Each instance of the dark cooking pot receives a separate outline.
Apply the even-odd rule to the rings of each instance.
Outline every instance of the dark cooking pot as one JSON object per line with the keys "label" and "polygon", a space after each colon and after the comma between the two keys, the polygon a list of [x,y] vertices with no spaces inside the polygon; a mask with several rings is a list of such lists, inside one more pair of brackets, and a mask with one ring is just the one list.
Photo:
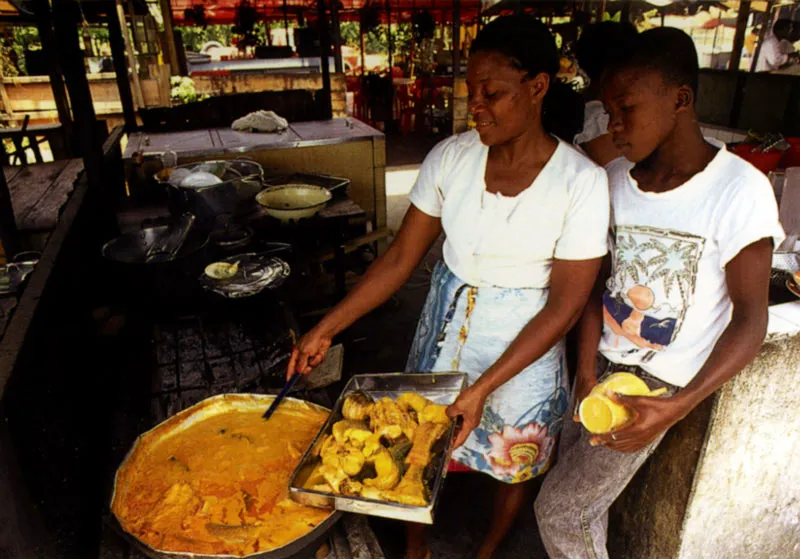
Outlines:
{"label": "dark cooking pot", "polygon": [[[236,215],[248,206],[252,206],[254,195],[262,189],[264,170],[258,163],[247,160],[228,160],[197,162],[164,169],[155,175],[155,180],[167,188],[170,208],[172,213],[181,214],[187,212],[196,215],[199,228],[210,229],[216,217],[222,214]],[[202,181],[186,182],[188,174],[200,171],[216,176],[219,182],[212,184]]]}
{"label": "dark cooking pot", "polygon": [[206,257],[207,238],[204,232],[193,228],[174,260],[163,262],[146,262],[145,258],[148,250],[154,241],[170,227],[163,225],[126,233],[106,243],[102,248],[102,254],[110,266],[113,285],[119,286],[126,299],[132,299],[142,303],[174,303],[188,299],[202,292],[196,284],[196,277],[203,267]]}

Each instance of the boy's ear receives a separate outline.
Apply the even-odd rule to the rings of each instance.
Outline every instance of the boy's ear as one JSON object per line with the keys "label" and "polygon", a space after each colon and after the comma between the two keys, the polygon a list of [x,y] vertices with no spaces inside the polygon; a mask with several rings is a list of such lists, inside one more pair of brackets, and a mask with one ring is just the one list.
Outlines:
{"label": "boy's ear", "polygon": [[693,90],[688,85],[683,85],[678,88],[676,99],[676,111],[680,112],[691,109],[694,104],[695,98]]}

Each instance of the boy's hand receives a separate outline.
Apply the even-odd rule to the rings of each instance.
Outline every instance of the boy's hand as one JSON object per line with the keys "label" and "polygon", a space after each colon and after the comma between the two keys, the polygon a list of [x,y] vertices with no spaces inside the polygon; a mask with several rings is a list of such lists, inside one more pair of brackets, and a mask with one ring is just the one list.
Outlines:
{"label": "boy's hand", "polygon": [[609,397],[617,403],[625,406],[630,409],[632,416],[630,421],[610,433],[594,436],[591,440],[592,444],[602,444],[608,448],[622,452],[637,452],[653,441],[662,433],[688,414],[690,410],[685,408],[676,400],[671,398],[632,396],[624,396],[609,391]]}

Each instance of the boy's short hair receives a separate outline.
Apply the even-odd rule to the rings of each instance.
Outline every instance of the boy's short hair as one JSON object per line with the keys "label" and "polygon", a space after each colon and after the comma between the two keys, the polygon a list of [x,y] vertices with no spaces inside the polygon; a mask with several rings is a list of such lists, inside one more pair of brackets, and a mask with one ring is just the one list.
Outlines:
{"label": "boy's short hair", "polygon": [[584,70],[592,81],[600,79],[610,60],[614,60],[627,51],[632,40],[636,38],[637,32],[635,26],[629,23],[620,23],[607,21],[587,26],[582,32],[575,46],[575,52],[580,68]]}
{"label": "boy's short hair", "polygon": [[793,28],[793,21],[786,19],[780,19],[773,24],[772,31],[774,35],[779,38],[787,39],[791,36]]}
{"label": "boy's short hair", "polygon": [[646,31],[635,37],[626,53],[610,63],[609,73],[635,68],[653,70],[659,72],[667,83],[680,86],[689,85],[696,96],[698,88],[699,74],[698,56],[693,40],[684,32],[675,28],[663,27]]}

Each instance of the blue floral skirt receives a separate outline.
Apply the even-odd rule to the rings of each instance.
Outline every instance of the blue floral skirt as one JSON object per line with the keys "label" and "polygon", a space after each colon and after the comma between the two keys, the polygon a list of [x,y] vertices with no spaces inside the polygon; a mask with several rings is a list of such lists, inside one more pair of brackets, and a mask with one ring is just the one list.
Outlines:
{"label": "blue floral skirt", "polygon": [[[437,372],[458,371],[467,373],[471,385],[498,359],[520,332],[546,304],[548,289],[516,289],[470,286],[455,276],[443,262],[438,262],[433,272],[430,290],[419,321],[406,367],[406,372]],[[492,393],[487,400],[480,425],[471,434],[464,445],[454,451],[453,459],[471,469],[485,473],[503,482],[514,483],[525,481],[544,473],[550,465],[552,451],[568,406],[569,392],[563,339],[538,360]]]}

